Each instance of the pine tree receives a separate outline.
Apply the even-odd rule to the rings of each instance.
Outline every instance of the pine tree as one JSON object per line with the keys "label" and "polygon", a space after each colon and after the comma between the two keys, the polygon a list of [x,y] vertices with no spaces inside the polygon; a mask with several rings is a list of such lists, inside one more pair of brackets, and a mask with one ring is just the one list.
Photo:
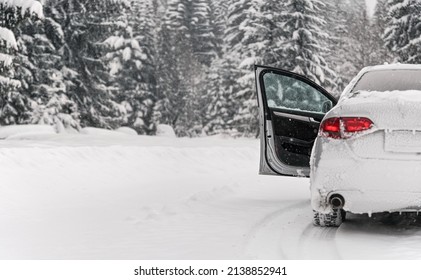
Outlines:
{"label": "pine tree", "polygon": [[211,11],[214,24],[215,36],[218,49],[218,56],[212,62],[206,73],[204,95],[206,100],[205,109],[203,117],[204,125],[203,132],[208,135],[226,133],[236,136],[237,132],[233,125],[233,121],[238,106],[234,101],[233,83],[234,83],[232,70],[238,67],[238,65],[232,65],[233,60],[229,57],[231,53],[229,51],[225,36],[226,30],[228,26],[228,15],[227,11],[230,3],[230,1],[215,0],[217,1],[211,1]]}
{"label": "pine tree", "polygon": [[197,60],[202,64],[209,66],[213,59],[217,57],[217,39],[215,35],[215,24],[212,17],[211,2],[213,0],[195,0],[191,2],[192,8],[192,15],[191,24],[192,28],[191,32],[193,49],[194,54],[197,56]]}
{"label": "pine tree", "polygon": [[165,24],[169,31],[179,33],[181,41],[187,41],[180,44],[190,45],[192,53],[194,54],[199,62],[205,65],[210,65],[212,59],[216,57],[217,49],[213,21],[211,17],[212,13],[210,0],[171,0],[168,5],[168,8],[165,17]]}
{"label": "pine tree", "polygon": [[110,78],[106,63],[102,58],[104,51],[102,42],[112,34],[118,23],[113,20],[116,14],[120,13],[122,1],[112,0],[77,0],[61,1],[55,0],[51,7],[51,17],[60,24],[64,32],[65,44],[60,50],[64,63],[62,70],[66,83],[67,90],[69,98],[75,101],[79,109],[82,126],[90,126],[106,128],[115,128],[121,126],[121,107],[114,100],[113,89],[106,86]]}
{"label": "pine tree", "polygon": [[373,18],[372,30],[371,34],[373,34],[373,43],[375,47],[375,51],[373,52],[372,59],[373,64],[382,64],[386,62],[391,62],[392,58],[384,43],[383,37],[387,24],[389,20],[389,15],[388,11],[387,0],[377,0],[377,1]]}
{"label": "pine tree", "polygon": [[323,55],[327,53],[326,43],[329,36],[323,29],[326,23],[324,19],[320,17],[321,12],[325,5],[321,2],[317,0],[288,0],[286,4],[286,10],[282,15],[284,19],[284,28],[287,34],[287,38],[288,42],[285,46],[285,51],[287,55],[287,68],[297,73],[305,76],[317,83],[326,87],[333,87],[335,74],[329,67]]}
{"label": "pine tree", "polygon": [[257,99],[254,87],[254,75],[253,70],[254,64],[264,64],[263,58],[265,50],[267,50],[261,40],[265,32],[259,33],[263,15],[261,11],[261,2],[256,0],[238,1],[233,0],[230,4],[228,10],[228,17],[227,30],[225,36],[225,41],[227,45],[227,52],[226,57],[229,68],[225,69],[230,75],[225,75],[225,90],[231,89],[235,106],[235,113],[233,121],[233,125],[240,135],[248,136],[257,135],[258,129],[258,118]]}
{"label": "pine tree", "polygon": [[349,82],[363,67],[379,63],[379,56],[378,52],[380,48],[378,38],[373,30],[373,25],[368,17],[364,0],[347,1],[339,0],[327,0],[324,16],[327,20],[327,31],[330,35],[329,42],[329,50],[328,63],[336,73],[336,77],[334,81],[337,86],[329,87],[334,95],[339,95],[343,89]]}
{"label": "pine tree", "polygon": [[387,24],[387,27],[384,34],[385,45],[396,55],[399,62],[408,63],[421,63],[421,19],[419,15],[421,14],[421,5],[419,1],[415,0],[389,0],[388,4],[389,8],[390,18]]}
{"label": "pine tree", "polygon": [[232,73],[230,70],[235,69],[236,65],[231,65],[232,61],[227,57],[223,57],[214,60],[207,74],[206,83],[207,86],[205,91],[208,98],[208,102],[206,105],[206,110],[204,118],[205,123],[204,128],[204,132],[207,134],[228,134],[232,136],[237,136],[239,132],[235,129],[233,121],[235,117],[238,106],[237,105],[234,98],[235,94],[233,91],[234,87],[234,81],[232,81]]}
{"label": "pine tree", "polygon": [[375,43],[375,35],[372,31],[372,25],[368,17],[365,1],[363,0],[353,2],[353,8],[352,18],[349,22],[350,30],[350,36],[353,40],[353,43],[350,47],[352,52],[354,63],[358,70],[364,67],[376,64],[375,59],[377,47]]}
{"label": "pine tree", "polygon": [[348,18],[353,18],[349,16],[351,10],[348,2],[341,0],[330,0],[325,2],[324,17],[326,20],[326,31],[329,35],[327,42],[327,52],[326,59],[328,64],[336,74],[333,87],[328,88],[334,96],[338,96],[351,79],[359,70],[355,66],[348,53],[352,44],[349,37],[350,30]]}
{"label": "pine tree", "polygon": [[189,42],[183,39],[182,33],[174,33],[168,30],[165,24],[161,27],[160,34],[160,39],[158,44],[160,52],[158,56],[157,83],[159,85],[157,95],[159,100],[156,105],[155,110],[158,123],[171,125],[178,136],[196,136],[201,133],[197,130],[202,121],[198,112],[201,108],[197,107],[200,102],[202,92],[199,86],[202,82],[202,76],[204,73],[203,66],[198,62],[196,57],[193,53]]}
{"label": "pine tree", "polygon": [[22,84],[18,77],[19,65],[17,65],[15,57],[18,51],[18,45],[13,32],[18,24],[30,17],[39,18],[43,17],[42,5],[37,1],[30,0],[23,2],[6,1],[0,1],[0,125],[27,123],[30,117],[31,107],[32,102],[29,96],[21,94],[19,90]]}
{"label": "pine tree", "polygon": [[221,57],[223,53],[224,35],[227,25],[227,12],[229,1],[223,0],[211,0],[209,4],[210,9],[210,13],[211,25],[213,26],[213,30],[215,41],[216,50],[217,56],[214,57],[215,60],[217,60]]}
{"label": "pine tree", "polygon": [[125,26],[118,36],[112,36],[105,40],[105,44],[110,48],[110,52],[104,56],[109,65],[112,82],[111,86],[115,89],[115,100],[122,108],[123,115],[122,125],[129,126],[135,129],[140,134],[153,134],[155,131],[154,109],[156,96],[156,56],[155,52],[156,40],[154,33],[155,19],[153,1],[149,0],[143,1],[133,1],[131,7],[127,13],[127,17]]}
{"label": "pine tree", "polygon": [[157,71],[159,79],[158,97],[159,101],[156,106],[156,114],[158,123],[169,124],[175,129],[177,136],[194,136],[201,135],[204,122],[205,109],[202,105],[208,98],[204,93],[204,77],[211,62],[217,55],[216,39],[214,32],[214,23],[210,1],[206,0],[195,1],[191,0],[170,0],[159,33],[160,38],[158,48],[160,50]]}
{"label": "pine tree", "polygon": [[[285,34],[282,25],[281,14],[285,5],[276,1],[258,1],[254,0],[240,1],[233,0],[228,7],[227,27],[224,40],[226,47],[223,59],[222,68],[216,71],[214,80],[221,80],[221,94],[213,98],[213,102],[210,103],[209,112],[217,112],[214,108],[220,108],[221,115],[214,118],[219,120],[218,127],[224,127],[231,133],[248,136],[257,135],[258,129],[258,116],[257,99],[254,87],[254,64],[262,64],[276,67],[285,68],[284,38]],[[227,116],[233,117],[231,121],[227,119]],[[209,125],[213,125],[215,121],[210,121]],[[216,76],[218,72],[220,77]]]}
{"label": "pine tree", "polygon": [[[17,74],[22,82],[22,85],[19,90],[22,95],[31,97],[31,116],[29,121],[32,123],[55,125],[57,129],[68,128],[79,129],[79,116],[76,104],[66,96],[66,87],[63,75],[61,71],[62,66],[62,60],[58,50],[63,46],[64,42],[63,32],[59,24],[51,18],[47,16],[44,20],[29,20],[21,25],[18,29],[18,43],[20,51],[17,59],[19,62],[19,68]],[[46,9],[48,15],[48,3]]]}

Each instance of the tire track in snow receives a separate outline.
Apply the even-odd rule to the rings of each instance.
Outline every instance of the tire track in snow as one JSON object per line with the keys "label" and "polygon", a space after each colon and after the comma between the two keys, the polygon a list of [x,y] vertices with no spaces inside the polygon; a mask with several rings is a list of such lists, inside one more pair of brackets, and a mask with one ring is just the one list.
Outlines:
{"label": "tire track in snow", "polygon": [[289,259],[284,251],[282,245],[283,233],[282,226],[288,223],[292,223],[290,215],[297,211],[301,213],[301,210],[309,208],[309,204],[308,200],[297,202],[289,205],[267,215],[253,225],[246,235],[245,240],[242,246],[243,250],[243,255],[248,258],[257,259]]}
{"label": "tire track in snow", "polygon": [[310,223],[303,231],[299,239],[298,256],[299,259],[341,259],[341,256],[336,245],[336,235],[339,228],[333,227],[317,227]]}

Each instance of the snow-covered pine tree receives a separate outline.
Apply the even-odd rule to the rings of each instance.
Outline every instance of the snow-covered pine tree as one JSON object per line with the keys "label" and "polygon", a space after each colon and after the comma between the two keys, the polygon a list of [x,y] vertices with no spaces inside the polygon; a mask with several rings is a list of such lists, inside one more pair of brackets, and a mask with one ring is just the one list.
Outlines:
{"label": "snow-covered pine tree", "polygon": [[[239,107],[234,98],[236,94],[232,91],[235,87],[235,81],[232,80],[232,74],[231,70],[235,69],[236,65],[231,65],[232,60],[226,57],[222,57],[214,60],[209,68],[206,79],[206,88],[205,90],[208,102],[205,106],[206,110],[204,117],[205,126],[204,127],[204,132],[209,135],[212,134],[228,134],[232,136],[238,135],[238,131],[234,127],[233,121],[235,117],[238,107]],[[223,49],[223,53],[227,53],[224,47]]]}
{"label": "snow-covered pine tree", "polygon": [[193,52],[199,62],[206,65],[210,65],[212,59],[216,57],[217,51],[216,40],[214,30],[215,28],[211,17],[212,13],[210,0],[170,0],[165,17],[165,23],[168,29],[168,30],[179,33],[183,39],[189,41]]}
{"label": "snow-covered pine tree", "polygon": [[15,63],[15,56],[18,50],[18,45],[13,32],[17,25],[26,18],[31,17],[43,18],[43,11],[41,3],[33,0],[23,1],[15,1],[1,0],[0,3],[0,125],[18,124],[28,122],[30,115],[31,108],[30,106],[31,102],[30,97],[22,94],[19,91],[22,82],[17,79],[16,71],[18,66]]}
{"label": "snow-covered pine tree", "polygon": [[154,120],[154,110],[156,95],[156,55],[155,51],[156,45],[156,41],[154,30],[156,25],[154,8],[152,0],[140,0],[132,2],[130,9],[126,9],[125,23],[118,35],[112,35],[103,42],[108,46],[109,51],[104,58],[108,63],[112,82],[111,85],[115,90],[114,94],[116,102],[122,106],[123,116],[122,125],[132,127],[140,134],[153,134],[156,128]]}
{"label": "snow-covered pine tree", "polygon": [[158,101],[155,107],[156,116],[155,116],[158,123],[170,125],[174,128],[176,127],[179,115],[183,107],[183,101],[182,96],[179,90],[179,85],[181,82],[176,68],[181,65],[177,65],[176,56],[172,50],[172,41],[174,40],[171,33],[167,28],[165,21],[161,26],[159,31],[158,42],[157,71],[157,95]]}
{"label": "snow-covered pine tree", "polygon": [[330,92],[334,95],[339,96],[341,92],[358,70],[354,65],[353,61],[349,60],[348,49],[350,46],[350,40],[348,36],[349,32],[349,24],[348,20],[350,12],[349,4],[347,1],[339,0],[329,0],[324,2],[326,6],[323,10],[323,14],[326,21],[325,29],[329,36],[327,40],[327,48],[326,61],[331,68],[336,74],[334,81],[334,86],[329,88]]}
{"label": "snow-covered pine tree", "polygon": [[[240,135],[255,136],[258,132],[258,119],[257,100],[254,87],[254,74],[253,70],[254,64],[261,64],[284,68],[285,57],[284,56],[284,31],[282,27],[281,14],[284,8],[284,3],[270,0],[266,1],[249,0],[243,1],[233,0],[229,2],[228,10],[227,25],[224,41],[226,45],[222,66],[219,71],[221,77],[216,77],[224,87],[220,90],[223,92],[220,97],[228,103],[220,109],[223,114],[219,119],[227,119],[226,112],[233,112],[231,121],[226,120],[222,123],[228,123],[230,131],[233,126]],[[215,108],[223,104],[216,97],[217,104],[210,104],[210,112],[216,112]],[[225,96],[228,92],[231,96]],[[214,77],[218,71],[215,71]]]}
{"label": "snow-covered pine tree", "polygon": [[227,25],[227,16],[228,16],[227,12],[229,1],[225,0],[210,0],[210,14],[211,24],[213,27],[214,38],[215,38],[216,49],[218,56],[214,58],[217,60],[223,53],[224,35]]}
{"label": "snow-covered pine tree", "polygon": [[29,121],[32,123],[55,125],[57,129],[68,128],[79,129],[79,116],[76,103],[69,99],[66,94],[66,87],[62,72],[60,71],[63,66],[61,57],[58,51],[64,44],[64,39],[63,32],[60,25],[48,16],[49,12],[48,2],[45,7],[45,12],[46,16],[43,21],[37,20],[28,20],[20,25],[17,29],[19,52],[17,59],[19,66],[17,70],[17,74],[23,85],[19,89],[22,95],[30,97],[32,101],[31,106],[31,116]]}
{"label": "snow-covered pine tree", "polygon": [[348,58],[353,61],[354,64],[358,70],[362,69],[364,67],[376,64],[376,56],[377,46],[375,40],[375,35],[372,28],[373,26],[368,16],[365,0],[359,0],[351,2],[351,13],[348,19],[349,28],[349,36],[353,42],[349,46],[351,57]]}
{"label": "snow-covered pine tree", "polygon": [[158,68],[157,69],[158,86],[157,91],[158,101],[155,108],[157,122],[163,124],[167,124],[172,126],[178,136],[195,136],[202,133],[199,128],[202,122],[199,112],[201,108],[194,106],[200,104],[200,100],[202,93],[199,85],[203,82],[204,66],[198,62],[196,57],[193,53],[189,41],[184,40],[182,33],[169,31],[164,23],[161,27],[158,45],[159,53],[157,61]]}
{"label": "snow-covered pine tree", "polygon": [[259,27],[258,32],[260,35],[259,39],[261,43],[262,60],[264,64],[274,67],[281,68],[285,68],[285,45],[288,34],[283,28],[284,19],[281,13],[286,9],[284,0],[281,2],[274,0],[265,1],[261,4],[260,11],[260,18],[257,24]]}
{"label": "snow-covered pine tree", "polygon": [[206,70],[211,61],[217,54],[216,42],[213,25],[212,12],[209,0],[194,1],[190,0],[170,0],[161,25],[159,33],[160,40],[158,46],[159,51],[158,60],[158,77],[159,81],[158,96],[159,101],[156,107],[157,118],[160,123],[172,125],[178,136],[193,136],[200,135],[203,124],[203,117],[205,110],[202,105],[208,98],[204,95],[204,85]]}
{"label": "snow-covered pine tree", "polygon": [[326,23],[322,16],[320,17],[325,6],[320,0],[288,0],[285,6],[285,10],[282,14],[284,23],[283,27],[287,35],[287,43],[285,44],[286,60],[286,68],[303,75],[309,78],[315,82],[326,87],[334,87],[334,83],[335,73],[329,67],[324,57],[327,52],[326,45],[329,36],[325,31],[324,27]]}
{"label": "snow-covered pine tree", "polygon": [[206,73],[204,95],[207,102],[204,106],[206,109],[203,116],[204,127],[203,132],[206,134],[214,134],[227,133],[235,136],[239,133],[233,127],[233,120],[238,106],[234,102],[233,84],[235,83],[231,70],[236,69],[239,65],[230,65],[233,61],[229,56],[228,47],[225,38],[225,34],[228,24],[228,15],[227,11],[231,1],[220,0],[210,1],[212,18],[214,26],[214,31],[217,44],[218,56],[212,62]]}
{"label": "snow-covered pine tree", "polygon": [[244,1],[232,0],[228,8],[228,16],[227,29],[225,35],[225,42],[227,45],[225,57],[227,60],[227,66],[231,68],[223,69],[230,75],[225,75],[224,90],[230,89],[235,106],[235,113],[233,117],[233,125],[240,135],[249,136],[257,135],[258,131],[258,119],[257,100],[254,87],[254,75],[253,70],[254,64],[264,64],[263,57],[268,50],[262,41],[264,41],[266,32],[262,30],[263,13],[261,11],[262,2],[255,0],[248,0]]}
{"label": "snow-covered pine tree", "polygon": [[192,28],[191,32],[193,49],[194,54],[196,55],[199,62],[207,66],[211,64],[212,60],[217,57],[217,39],[215,34],[216,28],[214,20],[213,15],[211,0],[196,0],[191,2],[192,8]]}
{"label": "snow-covered pine tree", "polygon": [[388,0],[377,0],[374,12],[374,15],[373,15],[376,28],[376,31],[384,31],[388,21],[390,20],[389,15],[389,13]]}
{"label": "snow-covered pine tree", "polygon": [[416,64],[421,62],[421,3],[417,0],[389,0],[388,4],[390,17],[384,34],[385,45],[395,54],[399,62]]}
{"label": "snow-covered pine tree", "polygon": [[109,79],[109,73],[106,63],[103,59],[103,41],[110,36],[118,26],[119,22],[114,20],[117,14],[121,12],[122,5],[126,5],[126,1],[122,0],[72,0],[66,1],[52,0],[51,17],[61,25],[64,33],[65,43],[60,52],[63,58],[64,64],[62,71],[66,84],[68,95],[78,106],[81,117],[81,125],[108,128],[115,128],[121,126],[121,106],[114,101],[113,89],[106,86]]}
{"label": "snow-covered pine tree", "polygon": [[390,19],[389,18],[389,13],[387,4],[388,0],[377,0],[377,1],[373,18],[372,29],[373,39],[373,43],[375,47],[375,50],[371,56],[371,60],[373,64],[382,64],[386,62],[392,62],[392,57],[389,50],[385,46],[383,38],[383,35],[385,31],[387,23]]}

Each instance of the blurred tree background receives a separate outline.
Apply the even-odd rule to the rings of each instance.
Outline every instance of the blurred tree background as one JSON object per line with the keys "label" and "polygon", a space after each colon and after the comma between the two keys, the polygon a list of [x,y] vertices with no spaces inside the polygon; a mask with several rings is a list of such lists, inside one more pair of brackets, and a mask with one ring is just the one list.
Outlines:
{"label": "blurred tree background", "polygon": [[0,0],[0,124],[53,124],[59,131],[76,130],[86,126],[114,129],[123,126],[131,127],[141,134],[154,135],[158,124],[169,124],[179,136],[192,137],[224,133],[234,136],[256,136],[258,131],[257,100],[254,85],[253,65],[259,64],[282,68],[304,75],[339,96],[344,87],[361,68],[371,65],[396,62],[407,63],[421,63],[421,0],[377,0],[374,16],[368,15],[364,0],[133,0],[66,0],[24,1]]}

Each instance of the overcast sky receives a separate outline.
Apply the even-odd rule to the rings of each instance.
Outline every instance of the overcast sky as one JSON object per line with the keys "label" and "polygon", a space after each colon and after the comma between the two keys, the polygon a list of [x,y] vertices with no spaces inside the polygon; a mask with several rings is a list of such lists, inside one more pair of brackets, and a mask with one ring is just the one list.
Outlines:
{"label": "overcast sky", "polygon": [[366,2],[367,7],[370,15],[372,16],[374,12],[375,5],[377,1],[378,0],[365,0]]}

